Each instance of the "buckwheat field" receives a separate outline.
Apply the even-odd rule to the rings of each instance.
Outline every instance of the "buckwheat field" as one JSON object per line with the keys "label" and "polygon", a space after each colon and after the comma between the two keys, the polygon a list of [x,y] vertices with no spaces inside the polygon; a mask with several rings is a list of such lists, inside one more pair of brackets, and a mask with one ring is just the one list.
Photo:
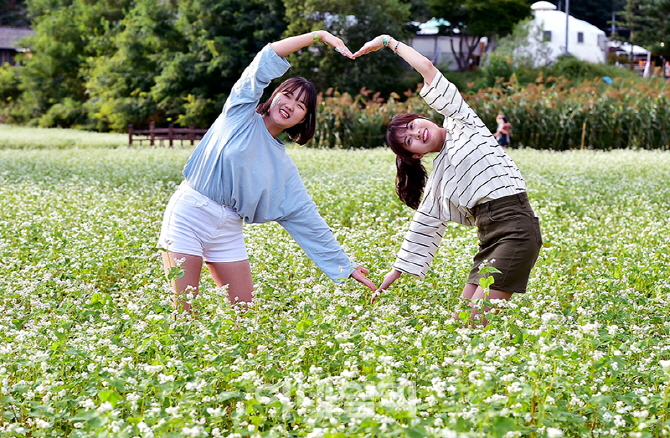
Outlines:
{"label": "buckwheat field", "polygon": [[[256,290],[254,309],[241,314],[229,305],[225,289],[217,289],[204,268],[197,318],[172,311],[172,294],[155,247],[165,205],[178,184],[190,149],[63,147],[40,149],[0,149],[0,437],[519,437],[660,437],[670,435],[670,200],[670,152],[622,150],[612,152],[509,150],[527,180],[531,202],[541,219],[544,245],[525,295],[515,295],[486,328],[472,328],[453,319],[477,243],[476,229],[450,224],[429,274],[423,282],[405,275],[370,306],[371,292],[351,279],[341,286],[326,278],[278,224],[244,225]],[[413,213],[394,194],[394,155],[388,150],[316,150],[288,147],[318,208],[351,258],[369,269],[376,285],[390,268]]]}

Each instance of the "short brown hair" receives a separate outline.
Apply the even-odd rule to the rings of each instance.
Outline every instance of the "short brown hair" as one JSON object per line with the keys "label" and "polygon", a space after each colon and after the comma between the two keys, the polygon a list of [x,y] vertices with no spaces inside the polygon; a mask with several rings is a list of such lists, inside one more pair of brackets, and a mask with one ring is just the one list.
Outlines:
{"label": "short brown hair", "polygon": [[272,102],[278,93],[293,93],[298,100],[305,93],[304,102],[307,110],[305,118],[302,122],[284,130],[293,141],[301,145],[305,144],[314,136],[316,125],[316,116],[317,94],[314,85],[307,79],[300,77],[294,77],[285,81],[276,88],[269,99],[257,106],[256,112],[262,115],[266,115],[270,108]]}

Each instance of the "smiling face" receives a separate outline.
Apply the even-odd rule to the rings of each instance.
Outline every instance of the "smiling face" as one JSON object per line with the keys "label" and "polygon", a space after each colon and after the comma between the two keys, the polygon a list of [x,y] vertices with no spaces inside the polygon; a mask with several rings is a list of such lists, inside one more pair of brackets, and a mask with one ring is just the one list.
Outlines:
{"label": "smiling face", "polygon": [[307,114],[307,104],[305,101],[306,93],[292,92],[287,90],[276,94],[272,101],[265,117],[270,118],[272,123],[282,128],[281,131],[294,126],[302,122]]}
{"label": "smiling face", "polygon": [[423,118],[416,118],[407,122],[404,132],[399,135],[402,141],[402,145],[405,150],[413,154],[413,158],[422,158],[424,154],[431,152],[438,152],[442,149],[445,139],[445,130],[430,120]]}
{"label": "smiling face", "polygon": [[306,143],[313,137],[316,126],[316,114],[317,94],[312,83],[302,77],[295,77],[287,80],[276,89],[268,100],[258,106],[256,110],[262,116],[267,129],[275,138],[282,132],[286,132],[292,140],[301,145]]}

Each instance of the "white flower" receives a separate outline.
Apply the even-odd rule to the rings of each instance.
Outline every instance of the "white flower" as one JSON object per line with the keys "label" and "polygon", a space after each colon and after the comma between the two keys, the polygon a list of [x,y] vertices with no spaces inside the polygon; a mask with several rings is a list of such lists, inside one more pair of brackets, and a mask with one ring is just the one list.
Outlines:
{"label": "white flower", "polygon": [[101,404],[97,409],[98,412],[101,413],[107,412],[112,410],[113,408],[112,404],[109,402],[105,402]]}
{"label": "white flower", "polygon": [[549,427],[546,431],[548,438],[556,438],[563,437],[564,435],[563,431],[559,429]]}
{"label": "white flower", "polygon": [[150,374],[154,374],[162,370],[164,366],[160,365],[154,365],[156,366],[148,365],[144,365],[144,371]]}
{"label": "white flower", "polygon": [[79,406],[80,406],[86,409],[92,409],[95,407],[95,403],[90,399],[86,399],[79,402]]}
{"label": "white flower", "polygon": [[39,428],[44,429],[51,427],[51,423],[49,423],[49,422],[36,417],[35,422],[35,423]]}
{"label": "white flower", "polygon": [[195,438],[201,436],[201,434],[205,431],[199,426],[195,426],[191,428],[187,427],[183,427],[182,430],[182,434],[187,437],[191,437]]}
{"label": "white flower", "polygon": [[166,375],[162,373],[158,376],[159,383],[162,384],[166,384],[164,383],[171,381],[172,383],[175,379],[175,376],[173,375]]}

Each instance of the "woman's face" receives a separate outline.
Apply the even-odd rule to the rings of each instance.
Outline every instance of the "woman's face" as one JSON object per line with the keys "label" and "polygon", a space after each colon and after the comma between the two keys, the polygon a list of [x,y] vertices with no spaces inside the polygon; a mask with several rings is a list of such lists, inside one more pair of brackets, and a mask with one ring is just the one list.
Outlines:
{"label": "woman's face", "polygon": [[416,118],[408,123],[403,138],[403,146],[406,151],[413,153],[413,158],[422,158],[424,154],[431,152],[439,152],[443,147],[445,139],[445,131],[433,122],[429,120],[421,118]]}
{"label": "woman's face", "polygon": [[283,129],[290,128],[302,122],[307,114],[307,105],[304,100],[307,94],[303,92],[299,100],[297,97],[297,92],[284,91],[276,94],[273,100],[268,111],[268,115],[272,122]]}

